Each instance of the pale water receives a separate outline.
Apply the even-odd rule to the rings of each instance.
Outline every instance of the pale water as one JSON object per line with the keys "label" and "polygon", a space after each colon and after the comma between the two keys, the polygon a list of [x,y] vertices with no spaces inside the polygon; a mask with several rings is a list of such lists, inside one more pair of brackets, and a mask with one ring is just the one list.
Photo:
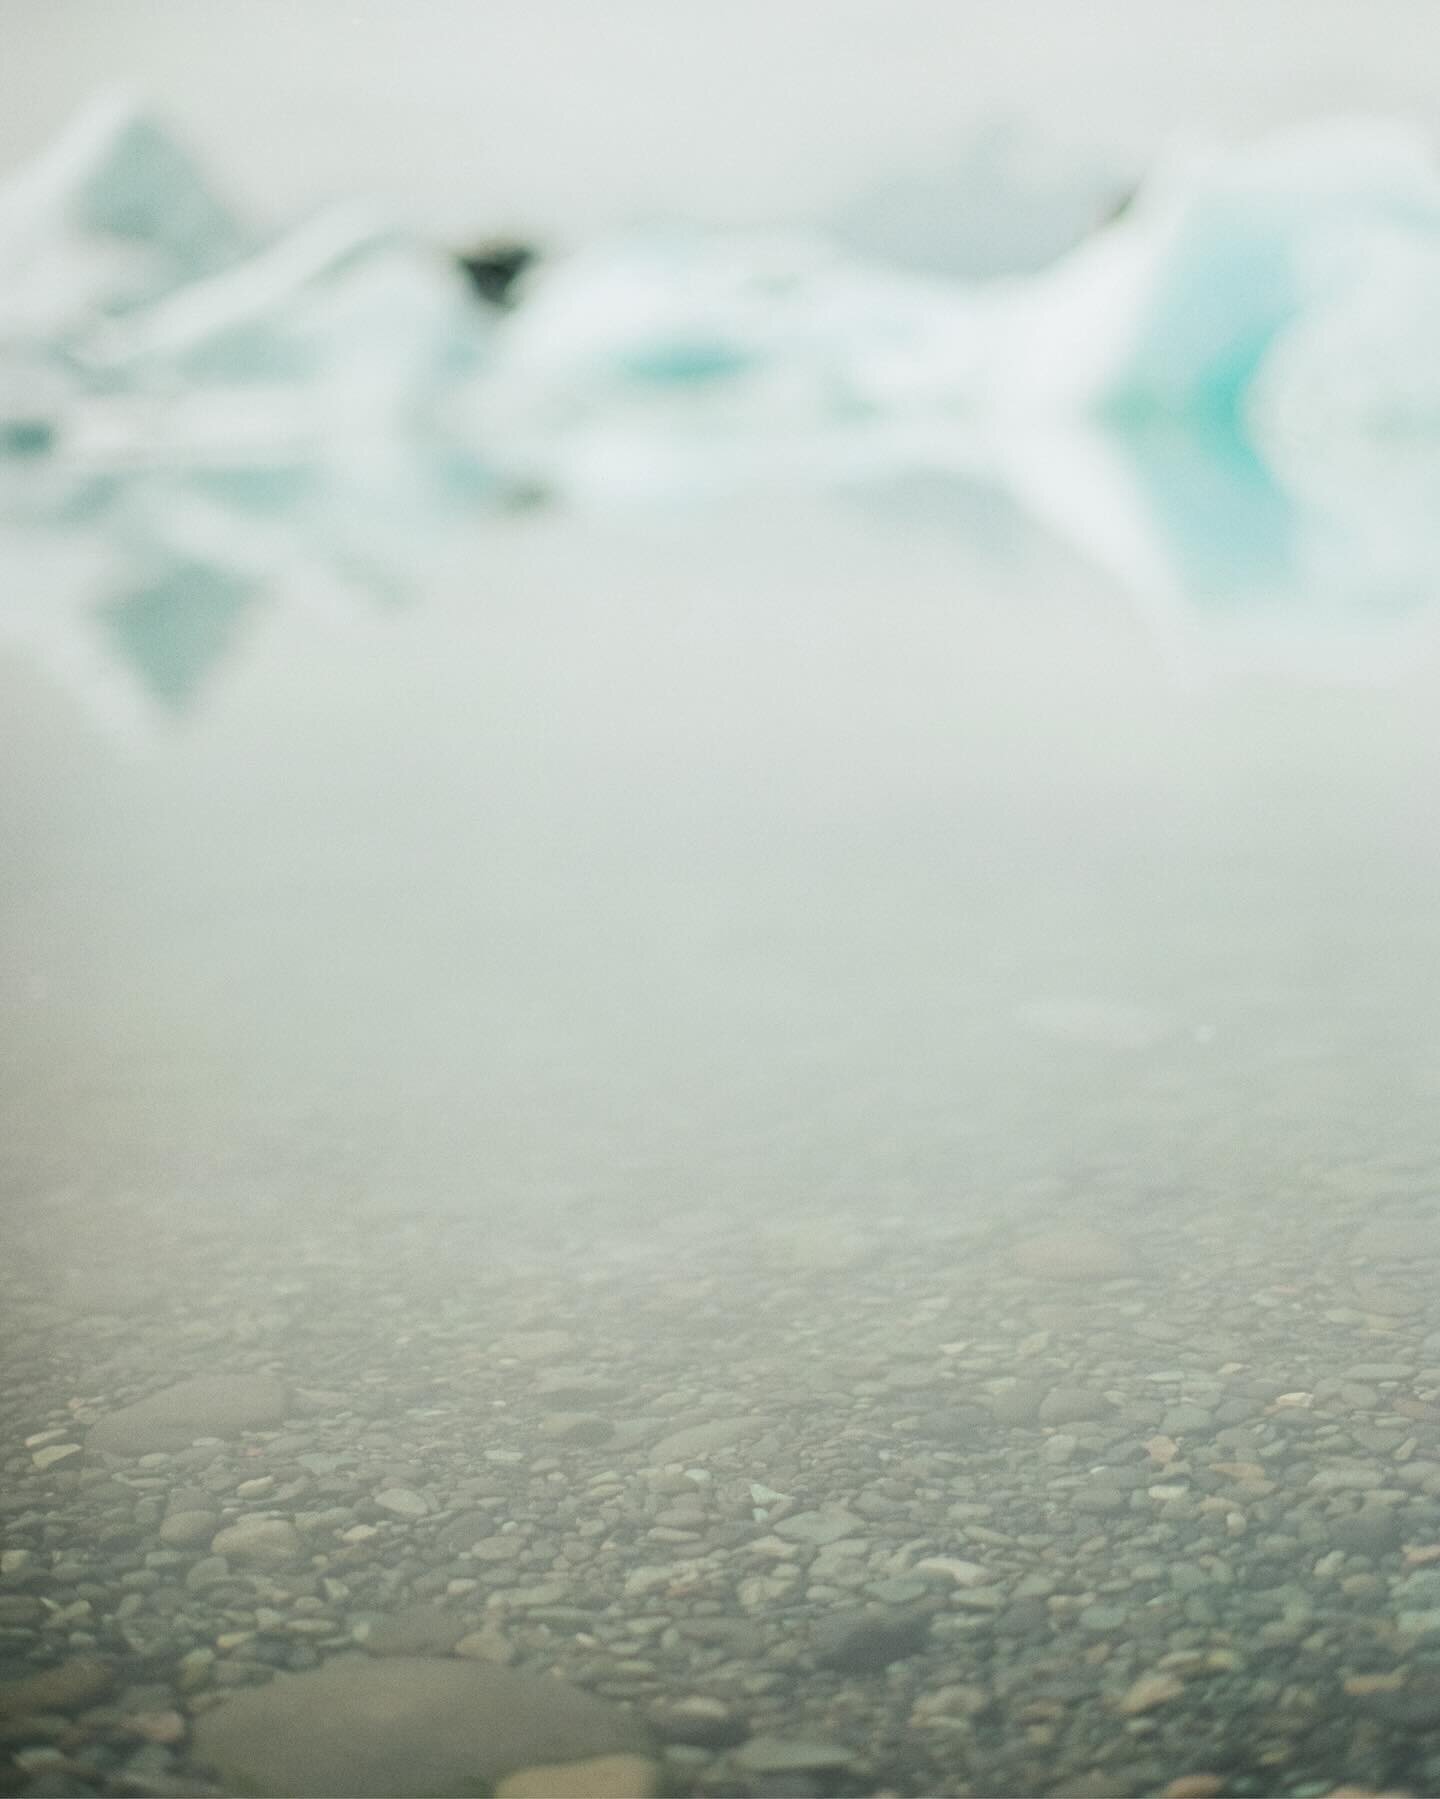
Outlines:
{"label": "pale water", "polygon": [[[664,1211],[720,1182],[774,1203],[921,1199],[948,1210],[1004,1206],[1007,1181],[1106,1166],[1173,1187],[1324,1158],[1424,1156],[1440,1065],[1435,629],[1424,601],[1308,617],[1303,593],[1267,607],[1179,602],[1120,589],[983,495],[919,478],[887,489],[578,515],[541,509],[411,525],[414,546],[253,540],[192,551],[181,530],[131,542],[92,526],[63,581],[48,562],[28,598],[23,539],[8,572],[15,633],[3,652],[6,1151],[34,1181],[328,1170],[330,1179],[543,1200],[548,1183],[603,1194],[662,1178]],[[1070,1029],[1043,1022],[1054,1006],[1092,1007]]]}
{"label": "pale water", "polygon": [[[5,1674],[96,1655],[116,1669],[121,1714],[177,1716],[179,1736],[131,1734],[21,1735],[37,1791],[147,1791],[226,1763],[200,1740],[213,1697],[328,1660],[383,1618],[418,1607],[658,1723],[680,1792],[1018,1792],[1304,1792],[1440,1780],[1440,1602],[1421,1579],[1440,1534],[1440,1306],[1434,1283],[1440,1032],[1439,666],[1430,596],[1316,616],[1300,591],[1251,610],[1124,588],[983,492],[923,480],[600,512],[462,505],[383,542],[384,508],[283,532],[220,496],[139,488],[86,525],[32,532],[6,571],[12,631],[0,652],[0,957],[9,1264]],[[46,1446],[179,1379],[239,1371],[293,1382],[299,1422],[154,1460],[40,1464]],[[218,1529],[258,1510],[311,1530],[298,1559],[193,1574],[210,1538],[163,1552],[153,1532],[177,1488]],[[476,1511],[526,1544],[518,1570],[442,1534]],[[868,1605],[900,1634],[838,1651],[825,1635]],[[664,1706],[699,1696],[732,1722],[679,1728]]]}

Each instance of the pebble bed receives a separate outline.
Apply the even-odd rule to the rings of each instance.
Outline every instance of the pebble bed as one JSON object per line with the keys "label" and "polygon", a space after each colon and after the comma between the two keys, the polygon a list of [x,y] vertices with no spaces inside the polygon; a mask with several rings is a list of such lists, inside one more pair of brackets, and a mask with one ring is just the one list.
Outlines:
{"label": "pebble bed", "polygon": [[[5,1228],[0,1519],[0,1791],[35,1797],[345,1790],[324,1719],[390,1709],[381,1791],[665,1793],[677,1795],[1238,1795],[1440,1791],[1440,1241],[1433,1212],[1400,1193],[1378,1205],[1360,1182],[1313,1207],[1096,1211],[1036,1203],[981,1226],[905,1216],[609,1223],[576,1210],[559,1224],[375,1216],[343,1225],[281,1211],[132,1211],[98,1257],[70,1219],[20,1211]],[[287,1681],[331,1681],[336,1698],[287,1725]]]}

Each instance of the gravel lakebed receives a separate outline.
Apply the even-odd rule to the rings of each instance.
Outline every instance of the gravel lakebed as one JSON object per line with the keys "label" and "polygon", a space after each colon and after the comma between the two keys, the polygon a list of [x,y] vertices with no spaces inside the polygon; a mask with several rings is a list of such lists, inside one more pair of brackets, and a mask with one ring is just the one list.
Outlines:
{"label": "gravel lakebed", "polygon": [[33,1795],[266,1793],[809,1795],[1238,1795],[1440,1791],[1440,1243],[1432,1213],[1400,1197],[1376,1206],[1359,1183],[1311,1210],[1083,1210],[1044,1202],[962,1229],[925,1216],[676,1219],[646,1227],[583,1214],[499,1231],[460,1214],[332,1220],[257,1207],[177,1216],[163,1208],[15,1215],[0,1276],[5,1377],[0,1505],[0,1791]]}

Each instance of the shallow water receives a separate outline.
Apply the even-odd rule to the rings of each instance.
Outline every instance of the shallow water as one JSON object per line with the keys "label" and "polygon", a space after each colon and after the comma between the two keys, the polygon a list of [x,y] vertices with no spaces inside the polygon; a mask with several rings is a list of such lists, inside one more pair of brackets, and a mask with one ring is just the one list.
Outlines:
{"label": "shallow water", "polygon": [[[260,1365],[330,1397],[369,1380],[390,1460],[424,1457],[405,1432],[419,1393],[445,1413],[458,1367],[490,1387],[544,1496],[616,1468],[625,1494],[680,1478],[646,1461],[643,1427],[736,1412],[795,1422],[767,1449],[722,1447],[701,1474],[843,1508],[899,1454],[912,1556],[978,1552],[950,1507],[992,1484],[1006,1580],[1092,1546],[1075,1614],[1051,1608],[1059,1661],[1083,1670],[1075,1691],[1023,1688],[1009,1637],[981,1606],[950,1605],[941,1652],[842,1677],[778,1649],[867,1586],[846,1578],[724,1596],[712,1614],[759,1622],[739,1672],[606,1673],[606,1628],[672,1629],[691,1591],[597,1586],[612,1609],[575,1649],[576,1626],[501,1599],[519,1667],[558,1666],[615,1697],[737,1693],[850,1745],[854,1764],[776,1770],[680,1754],[671,1775],[708,1791],[1151,1791],[1191,1774],[1243,1793],[1440,1778],[1440,1632],[1396,1637],[1402,1546],[1440,1542],[1440,1481],[1392,1479],[1408,1416],[1409,1464],[1440,1456],[1434,1279],[1414,1282],[1432,1243],[1440,1076],[1440,834],[1434,830],[1440,675],[1425,601],[1311,617],[1301,593],[1263,614],[1126,588],[982,493],[915,480],[865,492],[743,496],[625,511],[499,510],[397,530],[273,532],[142,490],[112,523],[34,534],[10,569],[13,631],[0,649],[2,1133],[15,1311],[7,1540],[41,1553],[9,1585],[50,1599],[46,1556],[75,1553],[101,1570],[72,1650],[118,1656],[130,1688],[168,1680],[187,1633],[138,1650],[106,1610],[121,1551],[87,1541],[74,1469],[36,1470],[20,1440],[77,1411],[83,1423],[172,1378]],[[1224,1754],[1195,1717],[1114,1705],[1161,1654],[1103,1582],[1151,1599],[1104,1508],[1047,1558],[1044,1523],[1089,1468],[1147,1466],[1142,1440],[1176,1437],[1197,1499],[1218,1489],[1209,1462],[1255,1463],[1143,1403],[1178,1354],[1186,1388],[1237,1379],[1265,1435],[1280,1393],[1303,1388],[1323,1436],[1294,1477],[1308,1624],[1231,1671]],[[983,1410],[1029,1378],[1112,1393],[1124,1431],[1081,1438],[1046,1505],[1056,1427],[1020,1419],[1012,1459],[991,1435],[935,1447],[911,1414],[959,1399]],[[490,1339],[559,1322],[564,1356],[627,1393],[611,1447],[526,1436],[527,1372]],[[1403,1528],[1386,1554],[1313,1576],[1337,1505],[1323,1479],[1327,1426],[1336,1455],[1375,1457]],[[1178,1654],[1246,1651],[1259,1623],[1236,1612],[1246,1543],[1285,1532],[1285,1484],[1251,1499],[1249,1532],[1203,1545],[1237,1567],[1169,1640]],[[1079,1284],[1025,1267],[1022,1245],[1080,1226],[1100,1231],[1122,1262]],[[1342,1679],[1398,1673],[1406,1706],[1331,1716]],[[1327,1409],[1326,1383],[1357,1363],[1404,1364],[1407,1380]],[[55,1659],[67,1636],[52,1618],[11,1634],[6,1673]],[[701,1541],[616,1536],[619,1572],[708,1550]],[[826,1455],[857,1428],[855,1406],[891,1445],[865,1472]],[[1139,1502],[1124,1515],[1167,1566],[1193,1557]],[[971,1685],[952,1730],[915,1723],[928,1691]],[[427,1589],[355,1583],[376,1615]],[[431,1513],[456,1505],[456,1466],[428,1473]],[[539,1507],[530,1585],[550,1579],[548,1531]],[[1355,1243],[1377,1212],[1398,1232],[1384,1253]],[[446,1414],[455,1457],[483,1457]]]}
{"label": "shallow water", "polygon": [[[1281,620],[1179,609],[1157,618],[999,509],[919,486],[876,496],[734,502],[604,518],[535,512],[452,528],[408,589],[381,593],[296,549],[239,572],[141,545],[30,605],[40,652],[6,654],[4,999],[10,1148],[52,1181],[125,1166],[282,1174],[404,1181],[414,1191],[626,1189],[649,1164],[691,1184],[758,1182],[774,1202],[873,1204],[877,1186],[948,1209],[1007,1205],[995,1181],[1112,1166],[1136,1182],[1202,1180],[1214,1150],[1263,1168],[1300,1150],[1424,1156],[1440,1055],[1436,1016],[1435,659],[1417,614],[1354,618],[1319,676],[1303,606]],[[1094,1006],[1091,1024],[1046,1028],[1044,1007]],[[226,615],[211,632],[196,612],[228,584]],[[1104,1009],[1137,1012],[1133,1044]],[[1247,630],[1262,672],[1244,672]]]}

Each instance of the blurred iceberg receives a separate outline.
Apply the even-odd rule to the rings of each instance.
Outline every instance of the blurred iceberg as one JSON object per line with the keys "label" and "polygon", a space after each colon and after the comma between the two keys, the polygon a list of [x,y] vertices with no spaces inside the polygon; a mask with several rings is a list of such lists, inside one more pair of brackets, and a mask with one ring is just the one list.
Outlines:
{"label": "blurred iceberg", "polygon": [[1427,135],[1398,122],[1357,120],[1304,127],[1238,150],[1175,147],[1122,214],[1037,274],[969,284],[858,263],[824,240],[669,235],[598,246],[537,272],[518,311],[503,323],[475,395],[497,459],[513,456],[560,491],[601,501],[764,482],[874,479],[927,469],[1008,491],[1038,522],[1125,583],[1190,666],[1216,657],[1228,665],[1270,666],[1303,652],[1312,671],[1329,676],[1387,670],[1404,639],[1395,622],[1440,597],[1440,174]]}
{"label": "blurred iceberg", "polygon": [[1433,640],[1434,603],[1440,596],[1440,170],[1427,134],[1391,121],[1344,121],[1294,130],[1242,151],[1176,151],[1156,170],[1125,217],[1013,293],[998,320],[981,409],[991,421],[990,449],[1007,485],[1042,522],[1124,581],[1193,665],[1305,670],[1332,679],[1394,674]]}
{"label": "blurred iceberg", "polygon": [[[953,355],[961,358],[965,376],[977,345],[975,301],[954,283],[856,262],[821,237],[801,235],[727,236],[672,229],[601,243],[542,266],[525,284],[523,301],[497,327],[492,360],[474,395],[480,421],[500,445],[534,443],[600,421],[648,420],[660,428],[754,438],[785,430],[804,435],[873,419],[890,407],[887,371],[893,358],[920,359],[934,371]],[[959,367],[945,376],[951,391],[965,385]]]}
{"label": "blurred iceberg", "polygon": [[25,455],[49,451],[90,463],[309,456],[344,449],[356,432],[387,433],[429,422],[486,353],[487,317],[454,261],[359,206],[339,206],[270,240],[244,226],[214,194],[189,157],[131,102],[112,99],[88,112],[58,144],[0,188],[0,449]]}
{"label": "blurred iceberg", "polygon": [[595,244],[526,273],[519,305],[497,321],[452,259],[360,207],[339,207],[268,240],[239,222],[185,155],[134,106],[112,101],[83,118],[59,144],[0,188],[0,347],[6,443],[13,451],[59,445],[76,454],[153,454],[156,443],[343,441],[357,430],[461,430],[499,460],[566,462],[576,436],[601,428],[714,441],[719,449],[923,421],[957,427],[979,442],[1023,424],[1085,417],[1126,428],[1164,417],[1253,435],[1264,456],[1289,457],[1320,433],[1432,429],[1440,394],[1435,347],[1440,286],[1440,174],[1425,134],[1392,121],[1341,121],[1290,131],[1241,149],[1172,148],[1121,214],[1036,271],[983,281],[863,259],[823,234],[648,233]]}
{"label": "blurred iceberg", "polygon": [[1440,254],[1440,174],[1426,136],[1399,123],[1351,121],[1299,129],[1241,150],[1176,149],[1163,159],[1122,214],[1036,274],[965,283],[858,261],[822,238],[656,235],[595,246],[541,270],[498,335],[490,394],[514,414],[522,401],[553,424],[628,403],[652,408],[661,394],[715,414],[722,392],[756,433],[803,423],[847,426],[860,414],[1097,416],[1121,423],[1158,416],[1244,422],[1251,404],[1282,417],[1328,354],[1324,337],[1343,335],[1352,365],[1346,410],[1353,420],[1396,384],[1395,326],[1407,326],[1415,361],[1432,366],[1434,257]]}
{"label": "blurred iceberg", "polygon": [[[1354,120],[1297,128],[1240,150],[1176,149],[1160,162],[1123,216],[1043,273],[1007,289],[994,317],[986,398],[1008,408],[1096,412],[1119,420],[1153,415],[1240,418],[1258,387],[1270,405],[1287,404],[1286,360],[1293,334],[1308,331],[1317,315],[1383,291],[1397,245],[1421,255],[1440,249],[1440,173],[1428,135],[1399,122]],[[1356,346],[1366,366],[1393,356],[1393,346],[1367,339]],[[1418,363],[1433,349],[1433,324],[1411,346]]]}
{"label": "blurred iceberg", "polygon": [[216,272],[252,248],[252,238],[186,155],[131,103],[114,97],[89,108],[56,143],[0,186],[0,330],[7,345],[26,340],[66,348],[79,347],[97,316],[121,315],[191,280]]}

